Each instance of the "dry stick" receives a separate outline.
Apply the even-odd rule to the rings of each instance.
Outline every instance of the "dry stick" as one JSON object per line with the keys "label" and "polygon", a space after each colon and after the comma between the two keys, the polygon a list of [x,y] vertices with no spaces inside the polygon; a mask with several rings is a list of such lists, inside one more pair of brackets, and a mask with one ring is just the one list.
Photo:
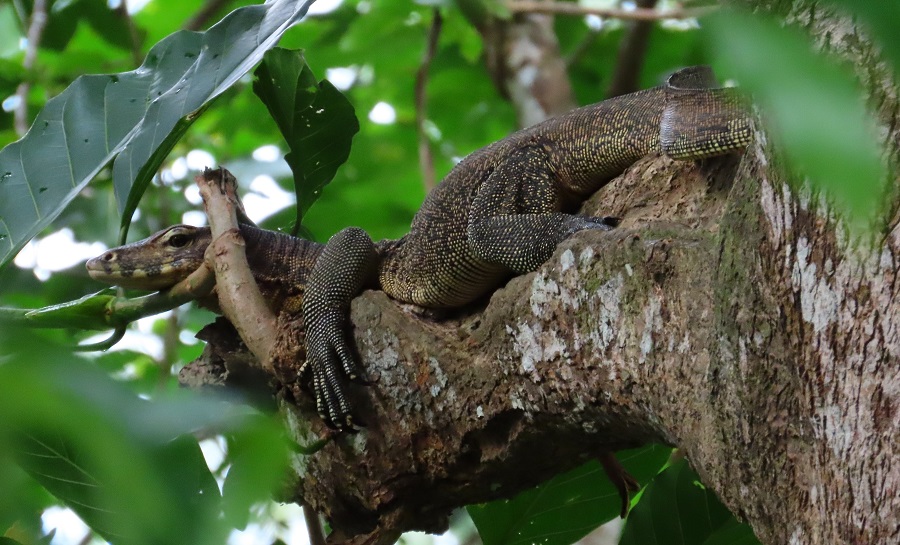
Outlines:
{"label": "dry stick", "polygon": [[38,48],[42,34],[47,22],[46,0],[34,0],[30,23],[27,33],[27,45],[23,61],[23,67],[26,72],[26,79],[18,85],[16,92],[19,102],[14,112],[14,128],[19,136],[23,136],[28,131],[28,111],[27,100],[31,85],[29,80],[31,76],[27,72],[31,70],[35,63]]}
{"label": "dry stick", "polygon": [[427,98],[426,85],[430,66],[436,51],[438,40],[442,25],[442,17],[438,9],[433,9],[433,19],[428,36],[428,41],[422,62],[416,74],[415,91],[416,124],[418,135],[418,149],[419,161],[426,193],[436,186],[436,177],[434,169],[434,162],[430,144],[425,129],[425,124],[427,112]]}
{"label": "dry stick", "polygon": [[[271,357],[276,332],[275,317],[266,304],[253,278],[246,258],[245,245],[238,227],[236,208],[243,211],[239,198],[234,192],[237,184],[232,175],[224,169],[214,170],[208,169],[194,179],[199,187],[210,224],[212,240],[206,256],[206,261],[213,260],[219,303],[223,314],[236,328],[241,338],[267,372],[273,372]],[[326,545],[318,513],[304,502],[302,508],[307,525],[311,545]]]}
{"label": "dry stick", "polygon": [[664,19],[685,19],[703,16],[714,11],[715,7],[687,9],[676,9],[661,11],[653,9],[639,8],[632,10],[593,8],[567,2],[551,2],[547,3],[529,0],[509,1],[505,4],[512,13],[539,13],[583,16],[588,15],[624,20],[653,21]]}
{"label": "dry stick", "polygon": [[223,314],[235,327],[240,337],[258,360],[262,369],[269,373],[273,372],[271,356],[276,335],[276,319],[264,300],[253,277],[246,258],[246,247],[238,226],[235,204],[237,197],[234,192],[236,184],[233,176],[224,169],[214,170],[208,169],[195,178],[201,193],[211,229],[212,242],[207,250],[206,261],[211,260],[215,273],[218,299]]}

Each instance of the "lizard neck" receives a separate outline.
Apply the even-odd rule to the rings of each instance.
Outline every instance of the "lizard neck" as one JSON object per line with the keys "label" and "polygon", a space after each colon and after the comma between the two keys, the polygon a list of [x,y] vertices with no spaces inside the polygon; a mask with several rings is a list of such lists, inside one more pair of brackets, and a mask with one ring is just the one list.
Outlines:
{"label": "lizard neck", "polygon": [[272,305],[275,310],[285,309],[296,312],[302,302],[302,292],[306,285],[313,266],[324,249],[324,245],[278,232],[263,230],[243,224],[240,228],[246,244],[246,251],[248,263],[262,294]]}
{"label": "lizard neck", "polygon": [[[659,151],[659,127],[665,104],[665,88],[658,87],[622,96],[577,109],[561,117],[548,121],[546,127],[550,134],[565,134],[567,138],[556,138],[551,152],[562,188],[581,197],[593,193],[636,161],[653,152]],[[608,153],[611,149],[615,150],[614,154]]]}

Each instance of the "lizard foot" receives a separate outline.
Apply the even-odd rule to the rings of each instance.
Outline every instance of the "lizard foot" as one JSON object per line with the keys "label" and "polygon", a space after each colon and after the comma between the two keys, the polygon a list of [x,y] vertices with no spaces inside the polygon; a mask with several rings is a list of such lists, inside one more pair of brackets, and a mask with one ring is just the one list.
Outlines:
{"label": "lizard foot", "polygon": [[307,336],[307,360],[300,369],[301,378],[309,378],[318,413],[328,427],[340,431],[358,431],[364,424],[354,416],[347,394],[347,380],[363,384],[367,382],[354,357],[340,325],[340,312],[335,309],[320,309],[316,316],[320,319],[313,322]]}

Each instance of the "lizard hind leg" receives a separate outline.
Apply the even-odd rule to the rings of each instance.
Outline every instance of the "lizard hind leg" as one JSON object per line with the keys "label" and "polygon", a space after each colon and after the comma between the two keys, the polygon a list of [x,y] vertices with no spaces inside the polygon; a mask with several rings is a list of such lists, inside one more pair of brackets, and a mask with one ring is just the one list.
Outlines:
{"label": "lizard hind leg", "polygon": [[527,146],[512,152],[486,179],[476,193],[468,219],[467,236],[469,247],[477,257],[488,262],[499,264],[517,273],[531,272],[550,258],[558,244],[576,232],[587,229],[609,230],[618,224],[618,218],[594,218],[563,213],[561,190],[546,152],[541,146]]}

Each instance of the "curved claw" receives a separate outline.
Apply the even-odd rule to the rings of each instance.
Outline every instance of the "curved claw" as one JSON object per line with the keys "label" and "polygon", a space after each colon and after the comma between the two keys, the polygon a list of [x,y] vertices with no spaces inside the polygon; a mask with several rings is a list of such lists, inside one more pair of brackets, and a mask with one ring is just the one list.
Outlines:
{"label": "curved claw", "polygon": [[307,366],[312,374],[312,384],[318,414],[329,428],[341,431],[352,431],[356,429],[342,374],[347,370],[346,363],[340,355],[342,351],[349,354],[349,349],[343,345],[342,335],[327,335],[323,342],[313,344],[308,347]]}
{"label": "curved claw", "polygon": [[348,378],[354,382],[365,381],[362,370],[360,369],[349,345],[344,338],[344,335],[339,331],[334,331],[329,341],[339,360],[343,371]]}

